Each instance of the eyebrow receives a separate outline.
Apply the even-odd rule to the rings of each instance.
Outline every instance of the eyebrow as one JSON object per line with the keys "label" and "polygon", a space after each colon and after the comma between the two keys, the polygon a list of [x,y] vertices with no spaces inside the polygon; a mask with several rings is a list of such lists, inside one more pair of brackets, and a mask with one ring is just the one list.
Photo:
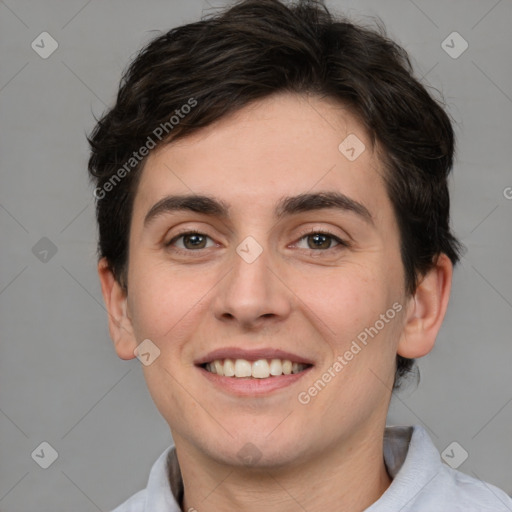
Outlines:
{"label": "eyebrow", "polygon": [[[328,191],[315,193],[305,193],[294,196],[287,196],[280,199],[277,204],[274,213],[277,220],[304,212],[326,209],[335,209],[354,213],[369,224],[374,225],[373,218],[369,210],[361,203],[339,192]],[[148,226],[156,218],[168,213],[180,211],[190,211],[210,216],[215,216],[227,220],[229,216],[229,204],[217,198],[211,196],[192,194],[185,195],[174,195],[166,196],[151,207],[144,219],[144,226]]]}

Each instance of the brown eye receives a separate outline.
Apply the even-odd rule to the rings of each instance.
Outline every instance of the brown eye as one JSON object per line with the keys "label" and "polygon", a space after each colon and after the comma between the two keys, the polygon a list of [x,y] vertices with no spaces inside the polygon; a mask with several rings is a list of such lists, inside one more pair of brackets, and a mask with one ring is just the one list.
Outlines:
{"label": "brown eye", "polygon": [[194,250],[207,248],[207,242],[210,237],[206,235],[200,233],[194,232],[186,232],[188,233],[183,233],[175,237],[166,244],[166,246],[172,246],[176,245],[177,248],[183,250]]}
{"label": "brown eye", "polygon": [[206,244],[206,238],[208,237],[198,234],[188,234],[183,236],[183,243],[186,249],[191,249],[204,248]]}
{"label": "brown eye", "polygon": [[319,233],[307,236],[308,242],[308,247],[311,249],[328,249],[330,248],[333,237],[325,234]]}
{"label": "brown eye", "polygon": [[[332,235],[328,233],[318,232],[313,232],[303,235],[300,239],[297,245],[301,248],[313,250],[318,251],[318,250],[325,251],[336,248],[338,246],[348,246],[348,244],[336,236]],[[300,247],[300,245],[303,240],[307,240],[306,247]]]}

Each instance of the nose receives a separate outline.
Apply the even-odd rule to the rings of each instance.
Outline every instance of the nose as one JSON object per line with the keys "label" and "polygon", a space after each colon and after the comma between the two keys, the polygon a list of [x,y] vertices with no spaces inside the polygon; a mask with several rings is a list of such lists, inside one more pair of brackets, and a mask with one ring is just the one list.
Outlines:
{"label": "nose", "polygon": [[291,312],[293,295],[279,272],[274,260],[267,249],[263,250],[253,261],[241,252],[234,252],[230,261],[231,269],[226,276],[219,284],[215,298],[212,303],[213,311],[216,318],[225,323],[237,324],[244,329],[252,330],[283,321]]}

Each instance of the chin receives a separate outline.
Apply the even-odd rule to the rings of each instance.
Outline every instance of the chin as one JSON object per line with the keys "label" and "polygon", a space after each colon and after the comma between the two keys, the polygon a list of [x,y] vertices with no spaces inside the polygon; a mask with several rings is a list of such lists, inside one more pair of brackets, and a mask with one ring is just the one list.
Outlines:
{"label": "chin", "polygon": [[244,467],[256,469],[274,469],[292,464],[301,454],[297,447],[304,447],[301,439],[292,437],[289,432],[284,429],[279,433],[269,434],[276,425],[274,424],[271,429],[258,429],[256,432],[254,422],[250,427],[246,425],[246,429],[241,426],[230,430],[234,435],[234,440],[227,433],[219,443],[218,435],[205,442],[204,434],[199,442],[202,450],[207,456],[221,464],[237,467]]}

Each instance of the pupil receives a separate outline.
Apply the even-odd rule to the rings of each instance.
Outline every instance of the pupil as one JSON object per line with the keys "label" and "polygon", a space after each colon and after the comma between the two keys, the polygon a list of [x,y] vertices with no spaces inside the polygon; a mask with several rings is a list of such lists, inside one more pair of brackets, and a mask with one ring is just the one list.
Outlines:
{"label": "pupil", "polygon": [[186,235],[185,240],[186,242],[190,242],[193,247],[197,247],[204,241],[204,237],[202,235],[194,234],[192,235]]}
{"label": "pupil", "polygon": [[[326,240],[327,242],[327,248],[329,245],[328,236],[320,234],[316,234],[312,236],[312,237],[314,241],[315,242],[313,242],[316,247],[316,248],[321,247],[325,247],[326,245]],[[316,242],[321,242],[319,243]]]}

